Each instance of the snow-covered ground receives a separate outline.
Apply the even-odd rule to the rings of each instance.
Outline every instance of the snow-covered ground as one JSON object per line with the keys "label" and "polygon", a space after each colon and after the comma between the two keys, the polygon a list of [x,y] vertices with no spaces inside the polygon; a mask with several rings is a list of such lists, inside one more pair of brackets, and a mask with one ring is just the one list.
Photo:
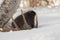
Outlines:
{"label": "snow-covered ground", "polygon": [[16,32],[12,32],[2,33],[1,31],[0,36],[0,40],[60,40],[60,30],[59,32],[60,28],[60,24],[54,24],[56,25],[45,26],[35,29],[29,30],[25,30]]}
{"label": "snow-covered ground", "polygon": [[[46,8],[39,8],[41,7],[37,8],[32,8],[32,11],[33,10],[37,13],[38,17],[39,24],[39,28],[35,28],[30,30],[23,30],[19,31],[15,32],[17,31],[13,32],[0,32],[0,40],[60,40],[60,30],[59,32],[60,28],[60,6],[52,8],[50,8],[44,7]],[[20,10],[21,9],[18,9],[14,17],[15,19],[15,16],[19,16],[17,15],[21,13]],[[24,10],[28,10],[28,9],[22,9]],[[31,10],[30,8],[29,11],[30,10]]]}
{"label": "snow-covered ground", "polygon": [[[30,11],[31,10],[33,10],[37,13],[38,17],[39,28],[35,28],[30,30],[24,30],[12,32],[0,32],[0,40],[60,40],[60,30],[59,32],[60,28],[60,6],[56,7],[50,8],[45,7],[43,8],[44,7],[32,8],[33,9],[29,8]],[[16,16],[20,15],[21,12],[20,11],[21,9],[18,9],[16,13],[13,17],[15,18]],[[26,10],[27,10],[29,9],[22,9],[25,11]]]}

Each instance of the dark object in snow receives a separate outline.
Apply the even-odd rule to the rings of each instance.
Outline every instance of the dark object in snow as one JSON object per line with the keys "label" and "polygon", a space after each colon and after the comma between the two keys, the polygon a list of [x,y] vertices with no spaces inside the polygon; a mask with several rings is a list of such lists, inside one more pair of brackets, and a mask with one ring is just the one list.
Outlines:
{"label": "dark object in snow", "polygon": [[[15,21],[18,27],[19,29],[20,27],[20,30],[28,29],[33,28],[35,28],[34,24],[36,23],[34,21],[36,14],[35,12],[31,10],[32,11],[29,11],[23,14],[27,22],[28,26],[28,28],[25,28],[26,24],[25,26],[24,20],[22,15],[18,16],[14,21]],[[12,23],[12,27],[15,28],[16,28],[13,22]]]}

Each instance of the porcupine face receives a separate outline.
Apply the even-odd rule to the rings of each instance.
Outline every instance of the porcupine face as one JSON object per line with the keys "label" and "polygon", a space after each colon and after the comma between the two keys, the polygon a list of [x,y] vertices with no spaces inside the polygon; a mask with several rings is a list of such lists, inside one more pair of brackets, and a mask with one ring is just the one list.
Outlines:
{"label": "porcupine face", "polygon": [[[26,20],[28,24],[28,26],[29,24],[31,28],[34,28],[34,20],[36,13],[35,12],[31,10],[32,11],[29,11],[25,13],[24,14]],[[16,23],[20,29],[23,29],[24,25],[24,23],[22,15],[19,15],[15,20]],[[13,28],[15,28],[15,26],[13,22],[12,23]]]}

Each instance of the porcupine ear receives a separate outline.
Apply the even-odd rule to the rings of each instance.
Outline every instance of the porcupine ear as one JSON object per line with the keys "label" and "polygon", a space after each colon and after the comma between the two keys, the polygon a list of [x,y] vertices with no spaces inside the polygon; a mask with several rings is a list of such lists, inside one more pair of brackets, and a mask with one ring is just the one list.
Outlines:
{"label": "porcupine ear", "polygon": [[35,27],[38,28],[38,17],[36,13],[35,20]]}

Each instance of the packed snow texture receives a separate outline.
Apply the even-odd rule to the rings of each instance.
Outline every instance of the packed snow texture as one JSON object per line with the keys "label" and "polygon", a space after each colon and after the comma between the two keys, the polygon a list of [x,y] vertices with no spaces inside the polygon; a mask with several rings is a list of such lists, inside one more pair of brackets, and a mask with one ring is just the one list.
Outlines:
{"label": "packed snow texture", "polygon": [[[11,32],[0,32],[0,40],[60,40],[60,30],[59,32],[60,28],[60,6],[56,7],[50,8],[45,7],[43,8],[44,7],[32,8],[27,9],[27,8],[22,10],[25,12],[27,11],[28,10],[33,10],[37,13],[38,17],[38,24],[39,22],[38,27],[39,28],[35,28],[30,30],[23,30]],[[15,13],[13,17],[14,17],[14,20],[19,14],[20,16],[21,11],[20,10],[22,9],[19,8],[16,13]],[[11,21],[10,20],[10,22],[11,22]],[[26,10],[26,11],[25,11],[25,10]]]}

